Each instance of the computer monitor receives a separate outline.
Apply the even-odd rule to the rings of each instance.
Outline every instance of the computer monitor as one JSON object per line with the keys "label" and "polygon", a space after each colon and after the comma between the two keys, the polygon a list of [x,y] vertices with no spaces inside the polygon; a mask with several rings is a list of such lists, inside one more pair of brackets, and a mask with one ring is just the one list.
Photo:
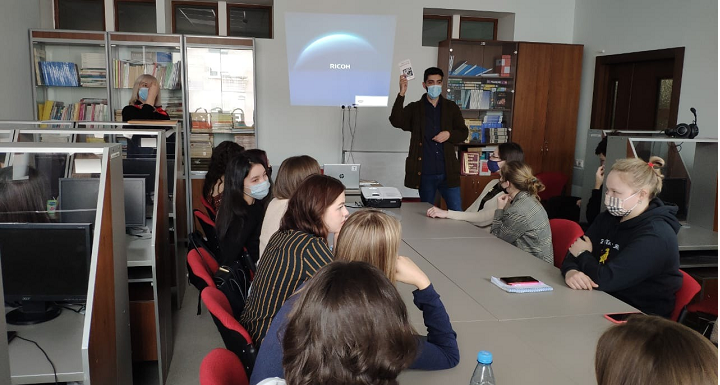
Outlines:
{"label": "computer monitor", "polygon": [[43,175],[48,184],[50,196],[49,196],[44,199],[53,199],[59,196],[59,190],[58,179],[66,177],[66,170],[68,154],[35,154],[35,167],[41,175]]}
{"label": "computer monitor", "polygon": [[66,302],[77,303],[86,301],[87,296],[92,246],[92,227],[90,223],[76,224],[52,223],[0,223],[0,260],[2,271],[5,302],[20,302],[20,307],[6,314],[6,319],[9,324],[22,325],[44,322],[57,317],[61,310],[54,302]]}
{"label": "computer monitor", "polygon": [[154,156],[153,158],[129,158],[123,159],[123,174],[127,177],[144,177],[146,181],[145,186],[146,190],[146,194],[151,195],[154,193],[155,187],[155,173],[157,160]]}
{"label": "computer monitor", "polygon": [[[63,223],[95,223],[97,203],[99,192],[99,178],[62,178],[60,182],[60,195],[58,202],[61,213],[61,219]],[[142,178],[124,178],[125,223],[127,227],[145,226],[145,211],[146,199],[145,188],[146,180]],[[65,210],[80,210],[75,212]]]}

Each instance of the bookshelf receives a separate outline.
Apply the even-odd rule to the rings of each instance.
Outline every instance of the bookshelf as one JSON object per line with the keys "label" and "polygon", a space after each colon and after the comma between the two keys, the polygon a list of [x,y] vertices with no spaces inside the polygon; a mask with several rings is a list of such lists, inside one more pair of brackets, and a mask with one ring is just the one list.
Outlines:
{"label": "bookshelf", "polygon": [[202,186],[213,148],[220,143],[227,140],[234,141],[247,149],[257,147],[255,67],[254,38],[244,38],[200,36],[184,35],[186,96],[187,106],[185,114],[186,126],[186,152],[189,156],[189,171],[192,208],[204,210],[201,202]]}
{"label": "bookshelf", "polygon": [[187,110],[186,117],[189,134],[190,173],[192,177],[204,177],[213,147],[223,141],[232,140],[247,148],[257,148],[255,120],[255,73],[254,40],[250,38],[221,38],[202,36],[185,36],[186,77],[187,81]]}
{"label": "bookshelf", "polygon": [[142,74],[149,74],[155,76],[160,84],[161,103],[171,120],[183,121],[185,103],[184,98],[182,75],[182,35],[167,35],[109,32],[108,37],[110,48],[109,72],[113,120],[122,121],[121,111],[128,103],[131,96],[135,80]]}
{"label": "bookshelf", "polygon": [[34,116],[36,120],[84,120],[105,121],[110,119],[110,111],[108,107],[109,91],[106,76],[107,43],[106,34],[102,32],[43,30],[30,30],[31,61],[33,66],[32,77],[33,90]]}
{"label": "bookshelf", "polygon": [[[525,153],[525,162],[531,166],[535,174],[542,172],[560,172],[572,180],[572,172],[578,109],[583,47],[579,45],[565,44],[449,39],[439,43],[438,51],[438,65],[447,75],[445,96],[458,104],[469,130],[469,138],[464,142],[455,144],[462,165],[466,152],[484,153],[501,143],[512,141],[521,145]],[[461,195],[464,208],[472,204],[487,183],[496,176],[478,175],[461,175]]]}

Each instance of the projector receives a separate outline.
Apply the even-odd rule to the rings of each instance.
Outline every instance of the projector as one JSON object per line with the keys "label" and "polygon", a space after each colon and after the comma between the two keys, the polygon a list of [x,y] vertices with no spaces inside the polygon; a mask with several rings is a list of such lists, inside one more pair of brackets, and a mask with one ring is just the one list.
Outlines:
{"label": "projector", "polygon": [[402,196],[399,190],[393,187],[361,187],[361,198],[364,206],[368,207],[385,208],[401,208]]}

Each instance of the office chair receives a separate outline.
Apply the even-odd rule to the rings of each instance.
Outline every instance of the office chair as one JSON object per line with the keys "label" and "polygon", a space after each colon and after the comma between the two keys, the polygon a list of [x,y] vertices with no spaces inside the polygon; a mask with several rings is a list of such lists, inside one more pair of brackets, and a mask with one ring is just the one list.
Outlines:
{"label": "office chair", "polygon": [[546,201],[553,197],[562,195],[566,184],[569,178],[563,174],[559,172],[543,172],[534,176],[541,181],[546,188],[538,194],[541,200],[542,201]]}
{"label": "office chair", "polygon": [[225,344],[226,348],[236,354],[242,363],[247,375],[251,375],[257,353],[252,340],[249,334],[242,325],[238,322],[233,313],[229,301],[221,291],[215,287],[208,286],[204,289],[201,294],[203,302],[211,314]]}
{"label": "office chair", "polygon": [[201,197],[201,202],[204,207],[205,207],[209,218],[214,222],[216,219],[216,214],[217,214],[213,206],[207,201],[205,197]]}
{"label": "office chair", "polygon": [[560,268],[568,252],[570,246],[579,238],[585,234],[578,223],[565,219],[551,219],[549,221],[552,237],[554,260],[555,267]]}
{"label": "office chair", "polygon": [[209,352],[203,359],[200,366],[200,385],[248,385],[249,381],[248,377],[240,360],[234,353],[226,349],[218,348]]}
{"label": "office chair", "polygon": [[686,310],[686,307],[701,289],[700,284],[693,278],[682,270],[679,271],[682,273],[683,279],[682,286],[676,294],[676,298],[675,307],[670,318],[672,321],[679,321],[681,317]]}
{"label": "office chair", "polygon": [[187,263],[189,272],[188,276],[190,283],[198,289],[198,306],[197,315],[201,315],[201,308],[200,304],[202,291],[207,287],[215,287],[213,276],[217,271],[219,267],[217,262],[205,248],[201,247],[190,249],[187,255]]}
{"label": "office chair", "polygon": [[215,223],[209,216],[198,209],[194,209],[193,212],[194,216],[197,220],[205,236],[205,241],[208,247],[210,252],[217,257],[220,256],[220,251],[219,242],[217,234],[215,227]]}

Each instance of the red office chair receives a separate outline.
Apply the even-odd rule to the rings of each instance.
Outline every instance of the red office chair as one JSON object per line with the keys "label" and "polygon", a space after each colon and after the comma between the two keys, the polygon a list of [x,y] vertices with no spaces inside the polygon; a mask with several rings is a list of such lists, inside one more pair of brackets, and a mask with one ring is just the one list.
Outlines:
{"label": "red office chair", "polygon": [[584,235],[582,228],[575,222],[564,219],[551,219],[549,222],[551,230],[553,249],[555,267],[560,268],[568,251],[570,246],[579,238]]}
{"label": "red office chair", "polygon": [[542,201],[546,201],[551,198],[562,195],[566,184],[568,181],[568,177],[563,174],[559,172],[543,172],[534,176],[541,181],[545,187],[545,190],[544,190],[538,194]]}
{"label": "red office chair", "polygon": [[200,371],[200,385],[248,385],[249,382],[248,377],[240,360],[234,353],[226,349],[218,348],[208,353],[201,362]]}
{"label": "red office chair", "polygon": [[219,241],[215,227],[215,223],[208,215],[197,209],[194,209],[193,212],[194,216],[197,220],[205,235],[205,241],[211,252],[216,256],[220,255]]}
{"label": "red office chair", "polygon": [[700,284],[693,278],[682,270],[680,270],[683,276],[683,280],[681,288],[676,294],[676,298],[675,307],[670,318],[672,321],[678,321],[681,315],[685,310],[686,307],[695,296],[701,289]]}
{"label": "red office chair", "polygon": [[207,201],[205,197],[201,197],[201,202],[204,207],[205,207],[209,218],[214,222],[216,219],[216,212],[214,207]]}
{"label": "red office chair", "polygon": [[195,248],[190,249],[187,255],[187,262],[189,270],[189,280],[198,290],[198,296],[197,315],[201,315],[201,308],[200,304],[202,291],[207,287],[216,287],[213,278],[219,267],[217,262],[207,250],[202,247]]}
{"label": "red office chair", "polygon": [[202,299],[211,314],[225,344],[226,348],[236,354],[242,363],[247,374],[251,375],[257,353],[253,345],[252,339],[249,334],[245,329],[236,319],[233,314],[229,301],[221,291],[215,287],[208,286],[201,293]]}

